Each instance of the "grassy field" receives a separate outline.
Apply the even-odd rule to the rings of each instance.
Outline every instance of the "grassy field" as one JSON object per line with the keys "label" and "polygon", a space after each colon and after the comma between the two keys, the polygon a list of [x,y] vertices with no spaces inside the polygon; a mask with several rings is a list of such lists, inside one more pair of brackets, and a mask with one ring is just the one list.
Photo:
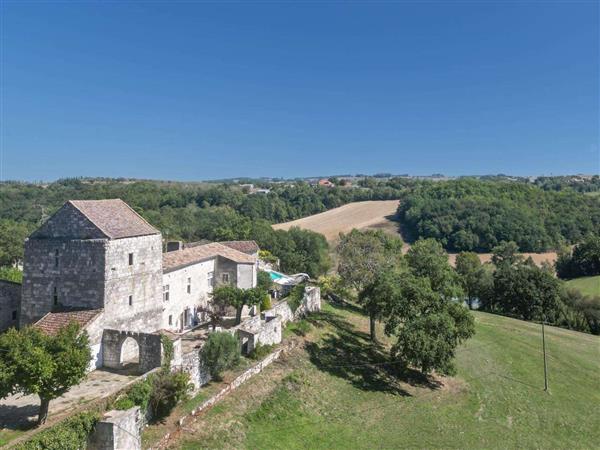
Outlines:
{"label": "grassy field", "polygon": [[384,346],[370,346],[367,340],[367,319],[355,310],[327,305],[323,312],[311,320],[313,329],[292,354],[272,365],[186,428],[182,439],[172,444],[172,448],[252,448],[319,449],[340,448],[595,448],[600,440],[600,338],[547,326],[547,343],[550,393],[543,392],[543,368],[539,325],[483,313],[475,313],[477,333],[457,354],[457,377],[426,379],[414,372],[399,373],[397,366],[388,362]]}
{"label": "grassy field", "polygon": [[600,275],[598,276],[586,277],[578,278],[571,280],[567,281],[567,286],[581,291],[584,295],[600,296]]}

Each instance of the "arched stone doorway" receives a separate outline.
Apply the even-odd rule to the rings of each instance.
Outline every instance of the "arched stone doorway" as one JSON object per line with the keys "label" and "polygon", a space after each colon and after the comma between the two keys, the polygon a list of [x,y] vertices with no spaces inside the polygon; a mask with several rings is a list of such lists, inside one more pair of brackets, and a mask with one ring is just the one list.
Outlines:
{"label": "arched stone doorway", "polygon": [[103,365],[108,368],[117,369],[122,369],[128,365],[137,364],[137,368],[139,372],[144,373],[161,365],[162,358],[161,345],[161,338],[159,334],[150,333],[132,332],[105,329],[103,333],[102,342]]}
{"label": "arched stone doorway", "polygon": [[128,336],[121,345],[120,358],[120,364],[122,368],[135,369],[139,368],[140,355],[140,351],[139,346],[136,340],[132,337]]}

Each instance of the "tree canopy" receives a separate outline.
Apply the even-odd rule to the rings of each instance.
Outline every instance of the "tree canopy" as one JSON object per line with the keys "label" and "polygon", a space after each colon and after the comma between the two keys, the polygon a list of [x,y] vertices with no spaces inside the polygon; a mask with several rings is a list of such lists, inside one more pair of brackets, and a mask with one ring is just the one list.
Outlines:
{"label": "tree canopy", "polygon": [[423,183],[403,192],[399,209],[400,217],[408,233],[417,238],[436,238],[446,249],[454,251],[490,251],[502,241],[514,241],[520,251],[538,252],[558,248],[565,243],[575,243],[583,239],[586,234],[597,231],[600,227],[600,200],[596,197],[588,196],[573,190],[544,190],[526,182],[488,181],[469,179],[461,179],[435,183]]}
{"label": "tree canopy", "polygon": [[0,397],[4,398],[8,395],[16,393],[35,394],[40,397],[41,401],[38,423],[43,424],[46,420],[50,401],[62,395],[79,382],[85,377],[91,356],[87,333],[80,331],[80,327],[76,323],[72,323],[58,331],[56,335],[50,336],[33,327],[26,327],[20,330],[12,328],[0,335]]}
{"label": "tree canopy", "polygon": [[569,279],[578,277],[600,275],[600,235],[589,234],[584,241],[577,245],[571,250],[567,248],[560,252],[556,264],[557,275],[561,278]]}

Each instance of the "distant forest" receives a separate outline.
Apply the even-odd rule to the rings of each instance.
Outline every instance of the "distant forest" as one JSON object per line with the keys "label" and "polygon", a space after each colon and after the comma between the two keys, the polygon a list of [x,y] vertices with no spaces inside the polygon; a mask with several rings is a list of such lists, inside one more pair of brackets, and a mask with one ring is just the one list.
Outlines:
{"label": "distant forest", "polygon": [[596,195],[587,195],[582,192],[598,192],[599,177],[575,183],[564,177],[537,179],[535,184],[518,182],[496,181],[484,181],[472,179],[453,180],[436,183],[420,183],[402,193],[399,209],[400,220],[408,234],[415,238],[434,238],[442,243],[448,251],[490,251],[502,241],[514,241],[521,251],[540,252],[579,242],[588,234],[600,232],[600,198]]}
{"label": "distant forest", "polygon": [[[121,198],[161,231],[166,239],[192,241],[204,239],[214,240],[255,239],[262,248],[281,258],[281,269],[290,273],[305,272],[315,276],[327,270],[329,263],[327,243],[321,235],[304,230],[274,231],[270,225],[311,215],[355,201],[401,199],[399,215],[408,234],[415,238],[430,237],[438,239],[446,249],[488,251],[502,241],[515,241],[522,251],[543,251],[567,243],[577,243],[590,232],[598,233],[600,225],[600,196],[586,194],[600,191],[600,178],[562,177],[537,178],[533,183],[523,178],[510,180],[504,176],[469,178],[445,181],[418,180],[404,177],[380,178],[368,177],[335,187],[313,186],[301,181],[275,183],[257,181],[261,187],[270,189],[269,193],[251,193],[248,188],[234,183],[187,183],[106,179],[64,179],[46,185],[15,182],[0,183],[0,266],[8,266],[22,260],[24,238],[69,199],[90,199]],[[343,184],[339,179],[331,179],[337,184]]]}
{"label": "distant forest", "polygon": [[310,186],[305,183],[269,184],[270,192],[266,194],[249,194],[247,189],[235,184],[193,183],[172,183],[156,181],[141,181],[64,179],[47,185],[23,183],[1,183],[0,191],[0,266],[9,266],[23,258],[23,239],[69,199],[94,199],[121,198],[161,231],[166,239],[183,241],[254,239],[262,249],[270,251],[281,260],[281,269],[289,273],[305,272],[315,276],[325,272],[329,266],[328,247],[323,236],[305,230],[273,231],[271,223],[291,220],[324,211],[353,201],[398,198],[401,186],[388,183],[352,188]]}

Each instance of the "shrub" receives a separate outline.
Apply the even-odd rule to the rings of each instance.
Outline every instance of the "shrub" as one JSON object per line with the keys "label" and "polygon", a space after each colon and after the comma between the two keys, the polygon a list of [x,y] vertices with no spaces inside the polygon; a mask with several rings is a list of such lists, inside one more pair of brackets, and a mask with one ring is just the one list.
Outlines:
{"label": "shrub", "polygon": [[91,433],[99,419],[100,415],[96,412],[84,412],[75,415],[52,427],[37,434],[29,440],[15,447],[16,450],[73,450],[82,449],[86,447],[88,435]]}
{"label": "shrub", "polygon": [[142,412],[147,412],[149,401],[152,390],[151,380],[147,378],[132,385],[130,389],[121,397],[113,403],[112,408],[119,410],[124,410],[129,409],[134,406],[139,406]]}
{"label": "shrub", "polygon": [[270,354],[274,347],[274,345],[263,345],[259,343],[248,356],[252,359],[257,360],[263,359],[265,357],[269,354]]}
{"label": "shrub", "polygon": [[272,306],[271,301],[271,297],[267,294],[266,294],[260,304],[260,309],[261,311],[265,311],[271,309]]}
{"label": "shrub", "polygon": [[163,355],[163,360],[162,364],[164,369],[170,369],[171,360],[173,359],[174,351],[174,346],[172,341],[166,334],[161,334],[161,340]]}
{"label": "shrub", "polygon": [[271,275],[267,272],[259,270],[257,274],[257,287],[258,287],[262,290],[266,291],[270,289],[271,289],[273,282],[271,278]]}
{"label": "shrub", "polygon": [[128,398],[132,400],[135,405],[139,406],[143,411],[147,410],[150,397],[152,390],[152,386],[149,380],[147,379],[137,383],[132,386],[128,393]]}
{"label": "shrub", "polygon": [[151,377],[152,390],[150,394],[149,403],[153,417],[157,419],[167,416],[180,401],[186,399],[191,389],[190,378],[189,374],[183,371],[169,372],[160,370],[157,374]]}
{"label": "shrub", "polygon": [[305,320],[301,320],[301,321],[292,324],[291,329],[294,333],[300,336],[305,336],[312,328],[311,324],[309,323]]}
{"label": "shrub", "polygon": [[112,405],[112,409],[119,410],[127,410],[137,405],[126,395],[125,396],[118,398]]}
{"label": "shrub", "polygon": [[220,380],[223,372],[236,366],[239,362],[241,353],[238,339],[234,336],[226,332],[216,332],[209,335],[208,339],[201,352],[201,360],[203,364],[207,369],[210,375],[215,379]]}
{"label": "shrub", "polygon": [[291,291],[287,298],[288,305],[294,313],[301,305],[305,290],[305,284],[303,283],[295,286]]}

